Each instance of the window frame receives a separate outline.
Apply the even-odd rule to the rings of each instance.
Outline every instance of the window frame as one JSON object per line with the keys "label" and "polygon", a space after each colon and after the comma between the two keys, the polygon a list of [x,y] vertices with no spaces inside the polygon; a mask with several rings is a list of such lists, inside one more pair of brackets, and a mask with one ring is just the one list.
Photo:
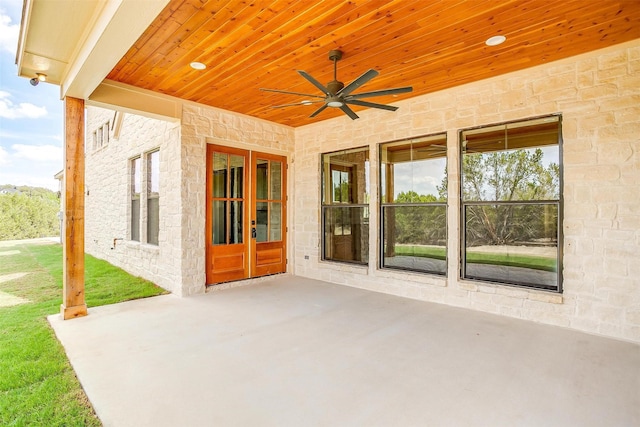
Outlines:
{"label": "window frame", "polygon": [[[434,275],[440,277],[447,277],[448,272],[448,195],[446,201],[426,202],[406,202],[396,203],[383,201],[383,194],[386,195],[386,190],[383,190],[383,185],[386,185],[388,178],[383,170],[385,163],[383,163],[383,149],[387,146],[391,144],[405,143],[411,146],[410,150],[413,150],[413,144],[431,139],[442,138],[445,146],[443,157],[445,161],[445,178],[448,182],[447,165],[448,165],[447,146],[447,132],[432,133],[434,134],[421,135],[403,139],[385,142],[378,144],[378,192],[379,198],[378,202],[379,208],[378,241],[378,269],[385,270],[408,271],[414,273],[429,275]],[[445,207],[445,248],[444,271],[438,271],[388,265],[385,265],[385,225],[386,221],[385,208],[392,207],[421,207],[425,208],[434,207]]]}
{"label": "window frame", "polygon": [[[141,241],[142,208],[141,203],[142,198],[141,196],[143,188],[142,187],[142,156],[138,155],[129,159],[129,203],[129,240],[137,242]],[[138,201],[137,228],[137,233],[134,233],[134,221],[135,217],[133,212],[134,206],[134,201]],[[140,192],[136,192],[136,181],[140,181],[138,183]],[[136,174],[138,179],[136,180]]]}
{"label": "window frame", "polygon": [[[91,151],[97,151],[105,147],[109,144],[111,137],[110,135],[111,131],[111,119],[99,126],[94,130],[92,134],[92,138]],[[87,146],[89,145],[88,138],[87,139]]]}
{"label": "window frame", "polygon": [[[458,132],[458,140],[459,156],[458,160],[459,180],[459,247],[460,265],[458,271],[459,279],[464,281],[485,282],[493,283],[497,285],[513,287],[520,289],[538,290],[559,293],[563,293],[563,247],[564,239],[562,226],[564,215],[563,178],[564,174],[562,120],[562,113],[560,113],[529,117],[521,119],[490,124],[461,129]],[[558,182],[558,199],[522,200],[493,200],[465,201],[464,192],[464,163],[465,147],[463,133],[471,131],[494,127],[531,122],[532,121],[554,118],[557,122],[558,136],[557,140],[558,154],[558,167],[559,171]],[[556,268],[556,280],[557,286],[553,289],[549,286],[523,282],[510,282],[481,278],[467,277],[466,273],[467,265],[467,256],[466,251],[467,245],[466,206],[482,206],[486,205],[557,205],[557,229],[556,233],[557,243]],[[541,146],[532,146],[526,148],[537,148]],[[498,152],[509,150],[499,150]],[[553,144],[548,146],[557,146]]]}
{"label": "window frame", "polygon": [[[159,245],[160,225],[159,227],[160,217],[159,195],[160,191],[160,148],[155,149],[144,153],[146,168],[146,188],[144,189],[146,196],[146,226],[147,234],[145,239],[147,244],[157,246]],[[157,205],[157,230],[151,230],[150,211],[150,200],[158,200]],[[153,191],[153,175],[154,169],[153,167],[152,156],[157,153],[157,171],[158,175],[157,180],[158,189],[157,193]],[[151,231],[155,231],[155,241],[152,241],[151,237]]]}
{"label": "window frame", "polygon": [[[321,183],[320,188],[320,247],[321,245],[320,257],[322,261],[352,265],[362,266],[364,267],[369,265],[370,252],[369,237],[371,232],[370,215],[369,209],[370,193],[371,150],[370,146],[362,146],[322,153],[320,153],[320,179]],[[366,257],[362,257],[364,261],[355,261],[343,259],[335,259],[327,255],[326,228],[327,212],[345,208],[351,211],[355,209],[362,209],[362,218],[367,220],[360,224],[362,230],[367,232],[366,253]],[[341,169],[351,168],[357,164],[339,161],[334,163],[328,162],[329,182],[326,181],[325,170],[325,156],[362,152],[366,153],[364,174],[365,178],[364,186],[363,203],[358,203],[338,201],[334,201],[334,193],[332,183],[332,165],[337,166],[337,170],[341,172],[347,172]],[[354,190],[350,188],[350,192],[354,191],[357,192],[357,182]],[[348,235],[343,233],[341,236]],[[327,196],[330,191],[330,197]],[[351,235],[352,231],[348,234]]]}

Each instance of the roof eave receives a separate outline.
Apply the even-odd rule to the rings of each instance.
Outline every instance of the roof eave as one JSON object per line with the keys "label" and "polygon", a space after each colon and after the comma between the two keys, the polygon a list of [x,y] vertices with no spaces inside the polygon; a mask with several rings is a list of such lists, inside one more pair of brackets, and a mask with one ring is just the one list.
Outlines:
{"label": "roof eave", "polygon": [[24,0],[19,40],[16,55],[19,76],[31,79],[38,73],[46,74],[48,83],[59,85],[61,99],[68,96],[86,100],[140,36],[169,2],[169,0],[88,0],[83,2],[57,3],[54,10],[52,4],[45,0]]}

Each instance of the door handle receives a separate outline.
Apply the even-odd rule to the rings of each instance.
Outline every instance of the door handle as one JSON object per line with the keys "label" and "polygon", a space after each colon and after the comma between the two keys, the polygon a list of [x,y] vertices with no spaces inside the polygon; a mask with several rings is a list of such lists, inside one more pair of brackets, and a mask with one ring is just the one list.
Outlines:
{"label": "door handle", "polygon": [[251,236],[254,240],[257,236],[257,231],[255,227],[252,227],[251,232]]}

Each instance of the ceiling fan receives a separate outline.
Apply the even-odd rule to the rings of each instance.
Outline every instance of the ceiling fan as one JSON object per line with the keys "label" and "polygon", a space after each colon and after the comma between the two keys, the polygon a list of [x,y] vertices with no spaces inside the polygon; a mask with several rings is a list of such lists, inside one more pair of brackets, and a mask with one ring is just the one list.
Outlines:
{"label": "ceiling fan", "polygon": [[339,50],[331,50],[328,58],[334,62],[334,77],[333,81],[329,82],[326,87],[304,71],[298,70],[298,73],[322,92],[323,96],[281,90],[261,88],[260,90],[265,91],[296,95],[314,98],[321,98],[318,100],[305,100],[295,103],[274,106],[271,108],[279,108],[291,106],[306,105],[310,105],[316,103],[322,103],[324,104],[308,117],[314,117],[328,107],[339,108],[353,120],[359,118],[357,114],[347,105],[349,104],[392,111],[396,111],[398,107],[382,104],[363,101],[359,99],[379,96],[397,94],[411,92],[413,87],[405,87],[352,94],[352,92],[372,79],[379,74],[376,70],[371,69],[346,86],[341,82],[337,80],[337,62],[342,58],[343,52]]}

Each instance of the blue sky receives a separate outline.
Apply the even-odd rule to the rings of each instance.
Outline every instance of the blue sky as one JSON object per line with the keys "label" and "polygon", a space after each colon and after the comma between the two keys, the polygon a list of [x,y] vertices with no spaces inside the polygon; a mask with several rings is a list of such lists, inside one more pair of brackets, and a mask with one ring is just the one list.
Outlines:
{"label": "blue sky", "polygon": [[59,95],[59,87],[46,83],[40,83],[37,87],[31,86],[28,79],[17,77],[17,69],[15,60],[22,5],[22,0],[0,0],[0,185],[5,184],[38,186],[58,190],[58,182],[52,176],[62,170],[63,152],[63,105]]}

